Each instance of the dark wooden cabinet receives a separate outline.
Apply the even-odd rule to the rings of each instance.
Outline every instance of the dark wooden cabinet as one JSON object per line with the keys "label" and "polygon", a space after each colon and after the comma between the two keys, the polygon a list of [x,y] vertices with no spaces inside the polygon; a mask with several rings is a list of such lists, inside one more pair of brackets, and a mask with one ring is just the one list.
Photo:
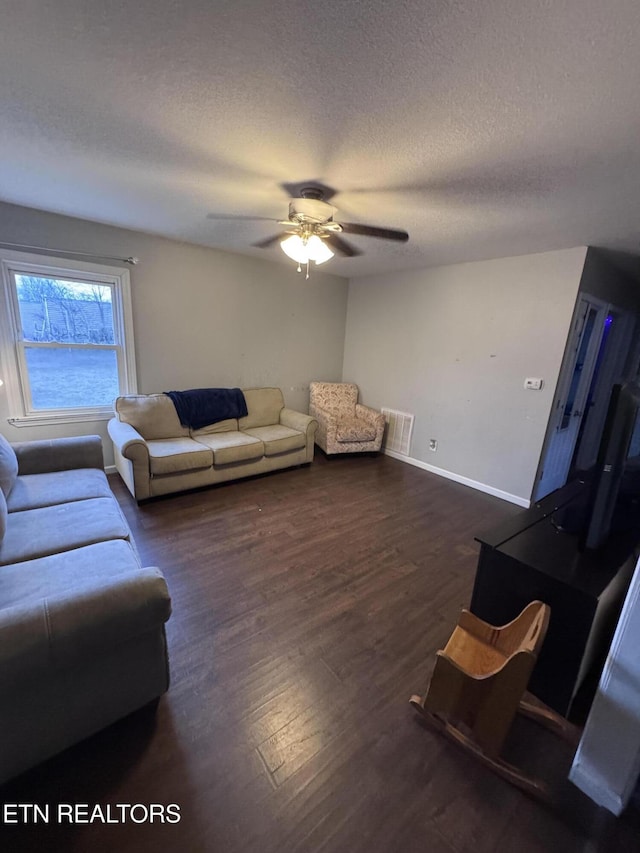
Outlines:
{"label": "dark wooden cabinet", "polygon": [[580,526],[587,495],[587,483],[575,482],[491,531],[476,537],[481,547],[470,610],[476,615],[492,624],[501,625],[511,621],[531,600],[540,599],[551,606],[551,616],[547,636],[528,688],[545,703],[565,716],[574,716],[576,697],[587,677],[596,678],[603,665],[635,563],[634,546],[638,534],[613,536],[607,546],[595,552],[580,548]]}

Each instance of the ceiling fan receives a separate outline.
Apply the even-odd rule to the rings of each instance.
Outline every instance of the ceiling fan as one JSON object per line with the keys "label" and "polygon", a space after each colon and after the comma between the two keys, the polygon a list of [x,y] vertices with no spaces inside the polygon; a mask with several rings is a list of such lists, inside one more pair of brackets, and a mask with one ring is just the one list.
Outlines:
{"label": "ceiling fan", "polygon": [[[288,220],[272,220],[285,227],[285,231],[252,244],[259,248],[269,248],[279,242],[283,251],[298,264],[298,273],[306,266],[306,278],[309,278],[309,265],[312,260],[317,265],[327,261],[337,253],[347,257],[353,257],[361,254],[360,250],[345,240],[340,234],[350,234],[406,242],[410,235],[405,231],[354,223],[338,222],[333,219],[337,209],[327,201],[335,195],[335,191],[320,184],[284,185],[292,197],[290,202]],[[231,217],[241,219],[265,219],[265,217]],[[208,218],[217,219],[227,217],[210,214]]]}

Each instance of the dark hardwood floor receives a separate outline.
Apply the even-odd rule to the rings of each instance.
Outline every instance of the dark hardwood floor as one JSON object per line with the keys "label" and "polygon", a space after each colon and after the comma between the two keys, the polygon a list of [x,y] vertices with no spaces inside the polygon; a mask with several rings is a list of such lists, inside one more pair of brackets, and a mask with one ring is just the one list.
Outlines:
{"label": "dark hardwood floor", "polygon": [[469,603],[478,551],[473,535],[520,511],[516,507],[387,457],[327,459],[318,452],[312,466],[155,501],[138,508],[116,476],[111,483],[133,530],[144,564],[161,566],[171,590],[174,612],[167,627],[173,685],[156,710],[142,710],[1,788],[3,803],[179,804],[181,819],[178,824],[142,823],[73,825],[40,824],[2,828],[1,850],[62,851],[277,853],[441,852],[640,851],[640,806],[636,800],[620,820],[594,805],[566,780],[572,756],[569,746],[527,721],[518,721],[508,743],[509,757],[552,782],[556,803],[548,808],[531,800],[422,725],[408,704],[410,694],[425,691],[435,652],[448,638],[461,607]]}

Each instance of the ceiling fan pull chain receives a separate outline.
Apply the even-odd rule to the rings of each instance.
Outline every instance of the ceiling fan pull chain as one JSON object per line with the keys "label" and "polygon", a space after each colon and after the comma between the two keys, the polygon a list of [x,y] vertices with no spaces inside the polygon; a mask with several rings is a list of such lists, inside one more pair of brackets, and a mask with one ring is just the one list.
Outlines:
{"label": "ceiling fan pull chain", "polygon": [[308,280],[309,278],[309,259],[308,261],[307,259],[305,280]]}

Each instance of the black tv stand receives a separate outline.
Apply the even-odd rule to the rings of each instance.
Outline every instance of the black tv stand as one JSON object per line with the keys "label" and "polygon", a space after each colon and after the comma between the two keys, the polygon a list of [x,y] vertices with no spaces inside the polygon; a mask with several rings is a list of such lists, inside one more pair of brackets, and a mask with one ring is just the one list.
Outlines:
{"label": "black tv stand", "polygon": [[497,626],[512,621],[531,600],[540,599],[551,606],[551,616],[547,637],[531,679],[529,689],[554,710],[577,721],[585,713],[584,700],[578,701],[580,687],[595,680],[601,671],[633,570],[640,527],[634,526],[625,532],[612,535],[605,546],[594,552],[583,548],[580,526],[581,508],[587,505],[589,484],[584,480],[576,480],[491,531],[476,537],[481,547],[470,609],[475,615]]}

